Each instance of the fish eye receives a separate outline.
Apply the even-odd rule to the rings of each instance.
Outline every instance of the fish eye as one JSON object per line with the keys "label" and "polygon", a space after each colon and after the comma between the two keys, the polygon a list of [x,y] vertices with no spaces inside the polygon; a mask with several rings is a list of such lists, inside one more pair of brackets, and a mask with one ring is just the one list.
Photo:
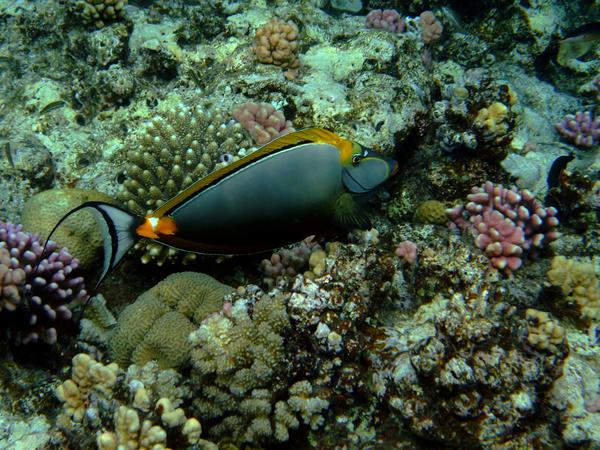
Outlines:
{"label": "fish eye", "polygon": [[355,166],[359,164],[361,159],[361,155],[359,154],[354,154],[352,158],[352,164]]}

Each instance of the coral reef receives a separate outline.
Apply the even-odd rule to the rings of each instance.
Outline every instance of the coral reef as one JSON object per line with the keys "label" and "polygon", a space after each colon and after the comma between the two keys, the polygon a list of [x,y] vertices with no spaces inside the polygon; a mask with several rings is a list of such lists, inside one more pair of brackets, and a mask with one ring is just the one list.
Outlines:
{"label": "coral reef", "polygon": [[119,316],[116,328],[110,339],[110,348],[116,362],[122,367],[127,367],[131,362],[140,365],[155,359],[161,369],[183,366],[189,361],[190,347],[187,340],[188,336],[194,329],[194,323],[198,324],[209,315],[221,309],[224,296],[233,289],[204,274],[191,272],[183,272],[171,275],[138,297],[136,301],[125,308]]}
{"label": "coral reef", "polygon": [[[19,448],[373,448],[600,448],[598,312],[599,197],[597,137],[600,62],[594,33],[598,2],[487,0],[476,2],[443,1],[209,0],[197,1],[23,0],[3,2],[0,11],[0,223],[0,324],[6,339],[0,347],[0,447]],[[76,215],[68,235],[49,247],[48,261],[34,271],[43,242],[6,222],[27,224],[24,229],[44,235],[73,204],[62,200],[81,189],[106,193],[136,214],[147,214],[198,179],[241,158],[291,128],[322,127],[399,161],[398,173],[375,194],[356,199],[371,217],[371,230],[337,231],[261,255],[200,258],[141,240],[136,249],[146,267],[128,254],[88,304],[79,271],[85,265],[86,281],[96,275],[98,242],[94,223]],[[213,275],[236,290],[196,273],[179,273],[185,268]],[[17,345],[36,337],[59,345]],[[82,261],[78,268],[61,247]],[[446,214],[446,206],[465,203]]]}
{"label": "coral reef", "polygon": [[528,445],[531,432],[540,443],[549,438],[550,431],[542,421],[533,419],[544,415],[544,394],[560,375],[565,353],[530,353],[525,350],[519,322],[515,317],[515,310],[506,304],[493,305],[492,292],[485,289],[479,295],[474,292],[468,299],[457,293],[450,300],[438,297],[429,304],[422,306],[411,321],[415,321],[412,328],[397,327],[401,334],[389,329],[386,346],[395,355],[389,375],[390,383],[387,399],[394,413],[402,417],[413,432],[429,441],[471,446],[517,445]]}
{"label": "coral reef", "polygon": [[59,330],[68,333],[73,331],[74,320],[71,308],[85,302],[88,297],[82,277],[77,276],[78,260],[74,258],[63,248],[59,249],[54,242],[48,241],[44,252],[44,242],[36,235],[22,231],[22,226],[0,221],[0,248],[2,256],[0,271],[4,272],[2,291],[3,308],[0,312],[0,318],[5,336],[15,343],[22,344],[40,341],[50,344],[57,343]]}

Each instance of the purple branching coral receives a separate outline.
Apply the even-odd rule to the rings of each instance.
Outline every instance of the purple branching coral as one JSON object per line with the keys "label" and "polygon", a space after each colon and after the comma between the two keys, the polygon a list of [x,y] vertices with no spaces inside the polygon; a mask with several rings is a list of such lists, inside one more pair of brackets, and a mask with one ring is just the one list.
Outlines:
{"label": "purple branching coral", "polygon": [[265,275],[263,280],[267,285],[272,286],[279,277],[286,276],[294,276],[302,272],[307,269],[311,253],[317,250],[321,250],[320,245],[314,241],[312,237],[309,237],[289,248],[283,248],[273,253],[269,259],[264,259],[261,263],[261,270]]}
{"label": "purple branching coral", "polygon": [[57,249],[55,242],[49,241],[45,251],[45,256],[41,259],[44,243],[37,235],[22,231],[22,226],[0,221],[0,321],[5,332],[12,341],[22,344],[40,341],[50,344],[57,343],[57,329],[73,324],[71,306],[85,302],[88,297],[82,277],[76,275],[78,261],[70,255],[66,249]]}
{"label": "purple branching coral", "polygon": [[494,267],[510,273],[520,267],[524,256],[542,247],[550,241],[557,239],[558,234],[555,230],[559,223],[556,209],[552,207],[547,208],[535,200],[534,195],[527,190],[519,190],[515,187],[509,189],[488,181],[480,187],[474,187],[467,197],[468,202],[465,206],[461,205],[447,211],[450,218],[461,228],[469,228],[475,237],[475,244],[485,252]]}
{"label": "purple branching coral", "polygon": [[405,30],[405,21],[397,11],[388,9],[385,10],[377,9],[370,12],[366,17],[366,28],[383,29],[399,34]]}
{"label": "purple branching coral", "polygon": [[594,119],[591,112],[578,112],[574,115],[566,115],[563,120],[555,125],[556,131],[566,140],[579,147],[589,148],[600,143],[600,116]]}

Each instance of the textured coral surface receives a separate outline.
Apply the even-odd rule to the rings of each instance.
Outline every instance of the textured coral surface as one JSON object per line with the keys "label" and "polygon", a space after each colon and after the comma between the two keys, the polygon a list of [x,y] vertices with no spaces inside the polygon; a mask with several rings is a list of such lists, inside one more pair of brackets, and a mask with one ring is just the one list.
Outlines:
{"label": "textured coral surface", "polygon": [[[155,0],[0,0],[0,431],[0,448],[163,449],[527,449],[600,448],[600,351],[599,340],[600,184],[598,173],[600,70],[597,38],[598,1],[301,0]],[[276,220],[291,196],[305,199],[308,207],[287,213],[300,226],[313,222],[312,195],[297,189],[297,177],[310,178],[320,158],[283,167],[290,155],[305,156],[283,134],[312,127],[325,128],[361,147],[318,138],[315,147],[342,163],[338,185],[354,189],[330,200],[338,217],[360,216],[367,230],[332,228],[293,244],[259,254],[215,256],[184,252],[148,238],[138,240],[96,290],[96,282],[116,248],[139,232],[120,220],[98,227],[95,215],[75,214],[57,229],[44,254],[43,239],[66,212],[87,200],[109,201],[143,218],[196,182],[197,193],[227,192],[228,175],[249,174],[263,158],[277,158],[287,186],[244,203],[231,194],[218,197],[229,207],[244,209],[262,202]],[[190,215],[185,222],[203,227],[219,217],[218,205],[209,216]],[[257,222],[238,222],[227,229],[253,237]],[[393,174],[376,154],[397,160]],[[390,179],[371,192],[373,180]],[[159,216],[148,221],[163,232]],[[185,202],[211,198],[193,194]]]}

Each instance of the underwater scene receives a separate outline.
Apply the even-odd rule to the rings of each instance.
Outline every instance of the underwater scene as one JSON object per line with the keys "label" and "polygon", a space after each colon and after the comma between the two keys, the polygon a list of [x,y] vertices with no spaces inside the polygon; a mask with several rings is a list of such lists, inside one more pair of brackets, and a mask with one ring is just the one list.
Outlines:
{"label": "underwater scene", "polygon": [[200,450],[318,449],[600,449],[600,0],[0,0],[0,449]]}

